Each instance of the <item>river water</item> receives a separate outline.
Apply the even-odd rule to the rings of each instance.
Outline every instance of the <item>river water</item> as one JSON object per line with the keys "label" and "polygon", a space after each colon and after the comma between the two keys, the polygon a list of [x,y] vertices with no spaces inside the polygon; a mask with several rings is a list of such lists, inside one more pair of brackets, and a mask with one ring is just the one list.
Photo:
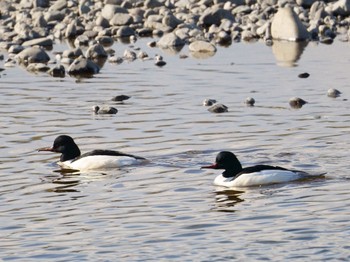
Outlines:
{"label": "river water", "polygon": [[[258,43],[237,43],[226,48],[221,46],[214,57],[180,59],[179,54],[146,47],[147,38],[131,45],[116,43],[112,47],[120,57],[126,48],[141,48],[151,55],[162,54],[167,65],[161,68],[154,66],[153,62],[138,60],[117,65],[106,62],[99,75],[89,79],[53,78],[44,73],[32,74],[20,67],[7,68],[0,73],[1,96],[0,177],[0,253],[2,261],[226,261],[230,260],[243,261],[350,261],[350,209],[349,140],[350,123],[349,80],[350,44],[336,41],[332,45],[310,44],[303,50],[288,46],[281,50]],[[201,170],[200,166],[213,162],[217,153],[222,150],[230,150],[236,154],[244,166],[260,163],[280,165],[314,173],[327,172],[326,178],[315,180],[237,190],[217,188],[211,183],[220,170]],[[54,153],[36,152],[37,148],[51,145],[57,135],[66,134],[74,137],[82,152],[98,148],[119,150],[148,158],[150,162],[145,165],[93,173],[69,174],[61,172],[55,163],[60,157]],[[229,113],[211,114],[201,103],[206,98],[213,98],[229,107]],[[118,115],[94,115],[90,108],[94,105],[108,105],[118,107]],[[300,109],[291,109],[287,101],[296,95],[309,102]],[[342,97],[330,98],[326,96],[328,88],[336,88],[343,92]],[[129,95],[130,99],[121,104],[111,101],[112,97],[122,94]],[[243,102],[248,95],[256,99],[255,107],[246,107]],[[57,43],[49,55],[67,48],[66,43]],[[304,79],[298,78],[298,74],[308,72],[311,77]],[[188,54],[186,46],[180,54]]]}

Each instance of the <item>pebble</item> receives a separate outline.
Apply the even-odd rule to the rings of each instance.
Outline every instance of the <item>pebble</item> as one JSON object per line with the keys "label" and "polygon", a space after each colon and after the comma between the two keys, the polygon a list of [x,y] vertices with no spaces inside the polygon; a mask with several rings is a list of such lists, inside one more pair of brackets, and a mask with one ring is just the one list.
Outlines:
{"label": "pebble", "polygon": [[247,97],[245,100],[245,104],[249,106],[254,106],[255,102],[255,99],[251,97]]}
{"label": "pebble", "polygon": [[217,101],[214,99],[209,99],[211,98],[207,99],[204,99],[203,104],[202,102],[203,106],[210,106],[214,105]]}
{"label": "pebble", "polygon": [[130,99],[130,96],[124,95],[118,95],[114,97],[110,100],[120,102]]}
{"label": "pebble", "polygon": [[103,106],[101,109],[99,106],[95,105],[96,106],[92,106],[94,107],[92,108],[95,114],[117,114],[118,110],[116,108],[107,106]]}
{"label": "pebble", "polygon": [[209,108],[208,109],[209,112],[216,113],[221,113],[228,112],[228,107],[222,104],[218,103],[216,104],[215,104]]}
{"label": "pebble", "polygon": [[76,58],[69,67],[68,70],[68,74],[73,75],[71,76],[85,77],[83,76],[90,77],[95,74],[99,73],[100,69],[100,67],[92,61],[82,56],[81,56],[77,58]]}
{"label": "pebble", "polygon": [[311,75],[309,73],[305,72],[306,73],[302,73],[297,76],[300,78],[307,78]]}
{"label": "pebble", "polygon": [[298,97],[294,97],[289,100],[289,105],[293,108],[299,109],[300,108],[307,103],[308,103],[308,102]]}
{"label": "pebble", "polygon": [[330,97],[334,98],[338,97],[342,94],[339,90],[332,88],[327,91],[327,96]]}
{"label": "pebble", "polygon": [[65,67],[61,65],[58,65],[53,68],[51,68],[48,72],[51,76],[56,77],[64,78],[65,76]]}
{"label": "pebble", "polygon": [[159,67],[162,67],[166,65],[166,63],[167,62],[163,61],[163,57],[159,55],[156,55],[155,58],[155,65]]}

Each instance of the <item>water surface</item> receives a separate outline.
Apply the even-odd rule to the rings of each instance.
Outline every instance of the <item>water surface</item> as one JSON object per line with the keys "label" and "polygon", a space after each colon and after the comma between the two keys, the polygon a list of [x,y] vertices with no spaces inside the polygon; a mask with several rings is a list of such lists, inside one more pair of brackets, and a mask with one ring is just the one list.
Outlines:
{"label": "water surface", "polygon": [[[43,73],[32,74],[19,67],[8,68],[0,73],[1,98],[0,175],[0,206],[1,258],[5,261],[116,261],[174,260],[181,261],[246,261],[263,260],[272,261],[349,260],[350,183],[348,154],[350,125],[349,78],[350,45],[336,41],[332,46],[311,44],[298,54],[298,60],[284,64],[272,48],[260,43],[238,43],[226,48],[220,47],[216,55],[206,59],[180,59],[179,55],[146,47],[146,39],[133,44],[153,56],[160,52],[168,64],[162,68],[155,67],[152,61],[125,62],[119,65],[106,62],[99,75],[89,79],[53,78]],[[246,189],[239,191],[217,188],[212,185],[213,178],[221,171],[200,170],[199,166],[213,162],[217,153],[223,149],[235,152],[244,166],[260,163],[280,165],[290,168],[302,169],[311,173],[328,172],[325,179]],[[143,156],[151,161],[147,165],[93,173],[71,174],[61,173],[55,162],[60,157],[55,154],[36,152],[37,148],[51,145],[55,137],[61,133],[73,136],[83,152],[98,148],[115,149]],[[213,114],[200,104],[206,98],[214,98],[229,107],[229,113]],[[94,115],[91,109],[95,104],[116,106],[119,111],[116,116]],[[289,108],[288,100],[296,95],[310,102],[299,110]],[[112,97],[121,94],[128,94],[132,98],[121,105],[111,101]],[[341,97],[334,99],[326,96],[328,88],[336,88],[343,92]],[[255,97],[256,107],[246,107],[243,102],[247,96]],[[113,47],[120,57],[128,45],[115,43]],[[67,46],[63,43],[56,45],[51,53],[64,50]],[[304,72],[311,73],[309,78],[301,79],[296,76]],[[186,47],[180,54],[188,54]]]}

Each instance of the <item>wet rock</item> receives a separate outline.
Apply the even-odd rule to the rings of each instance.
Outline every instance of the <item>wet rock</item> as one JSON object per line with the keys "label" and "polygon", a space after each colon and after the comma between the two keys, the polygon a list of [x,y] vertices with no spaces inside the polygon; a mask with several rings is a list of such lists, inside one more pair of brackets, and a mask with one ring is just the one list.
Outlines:
{"label": "wet rock", "polygon": [[111,63],[120,64],[124,61],[122,57],[114,56],[115,55],[111,56],[108,58],[108,62]]}
{"label": "wet rock", "polygon": [[309,39],[310,37],[309,33],[306,28],[302,23],[299,18],[293,10],[293,9],[289,7],[280,8],[273,18],[271,26],[271,34],[273,38],[278,40],[297,41],[301,41]]}
{"label": "wet rock", "polygon": [[300,78],[307,78],[311,75],[309,73],[305,72],[306,73],[302,73],[297,76]]}
{"label": "wet rock", "polygon": [[25,48],[21,45],[13,45],[8,49],[8,53],[13,54],[17,54],[24,50]]}
{"label": "wet rock", "polygon": [[147,53],[143,51],[140,51],[137,55],[138,58],[143,60],[149,57]]}
{"label": "wet rock", "polygon": [[330,97],[334,98],[338,97],[342,94],[339,90],[332,88],[327,91],[327,96]]}
{"label": "wet rock", "polygon": [[99,73],[100,69],[100,67],[89,59],[86,58],[82,56],[76,58],[70,66],[69,65],[68,72],[69,74],[75,76],[82,76],[82,77],[86,76],[88,77],[93,75]]}
{"label": "wet rock", "polygon": [[166,63],[167,62],[163,61],[163,57],[159,55],[156,55],[155,60],[155,65],[159,67],[162,67],[166,65]]}
{"label": "wet rock", "polygon": [[216,48],[212,43],[206,41],[198,40],[193,42],[189,45],[189,50],[192,52],[197,52],[204,53],[208,52],[209,53],[215,53],[217,49]]}
{"label": "wet rock", "polygon": [[116,108],[107,106],[103,106],[101,109],[99,106],[95,105],[94,107],[93,105],[93,110],[95,114],[117,114],[118,110]]}
{"label": "wet rock", "polygon": [[114,42],[113,38],[108,36],[100,36],[96,38],[96,41],[100,44],[104,46],[112,46]]}
{"label": "wet rock", "polygon": [[16,55],[16,59],[17,59],[22,63],[47,63],[50,59],[50,58],[46,52],[45,51],[45,50],[40,47],[36,46],[32,46],[34,47],[29,47],[25,49],[18,54]]}
{"label": "wet rock", "polygon": [[203,103],[202,101],[203,106],[210,106],[214,105],[217,101],[214,99],[204,99]]}
{"label": "wet rock", "polygon": [[91,46],[90,46],[86,52],[86,54],[85,56],[89,59],[106,58],[108,57],[108,55],[104,48],[101,44],[95,44]]}
{"label": "wet rock", "polygon": [[137,57],[136,53],[134,51],[127,49],[125,50],[123,55],[124,59],[131,61],[134,61]]}
{"label": "wet rock", "polygon": [[245,100],[245,104],[248,106],[254,106],[255,103],[255,99],[251,97],[247,97]]}
{"label": "wet rock", "polygon": [[228,107],[220,103],[216,103],[218,104],[215,104],[209,108],[208,109],[209,112],[216,113],[221,113],[228,112]]}
{"label": "wet rock", "polygon": [[289,105],[293,108],[298,109],[300,108],[307,103],[308,103],[308,102],[298,97],[294,97],[289,100]]}
{"label": "wet rock", "polygon": [[124,95],[118,95],[114,97],[111,99],[113,101],[120,102],[130,99],[130,96]]}
{"label": "wet rock", "polygon": [[42,63],[32,63],[28,64],[28,65],[26,69],[31,72],[46,72],[50,69],[46,64]]}
{"label": "wet rock", "polygon": [[56,77],[64,78],[65,76],[65,70],[64,66],[60,65],[58,65],[53,68],[51,68],[48,72],[51,76]]}
{"label": "wet rock", "polygon": [[79,35],[74,41],[74,46],[78,47],[81,46],[88,46],[89,44],[89,37],[86,35]]}
{"label": "wet rock", "polygon": [[81,48],[79,47],[76,48],[63,51],[62,56],[62,57],[67,58],[71,58],[73,59],[78,58],[78,57],[83,55],[83,52]]}

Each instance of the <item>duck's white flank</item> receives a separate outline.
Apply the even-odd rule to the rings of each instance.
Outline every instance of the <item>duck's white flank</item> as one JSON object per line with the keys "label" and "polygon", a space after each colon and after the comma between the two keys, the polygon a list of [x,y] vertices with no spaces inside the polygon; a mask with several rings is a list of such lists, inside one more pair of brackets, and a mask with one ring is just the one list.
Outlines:
{"label": "duck's white flank", "polygon": [[214,185],[226,187],[240,187],[257,186],[270,184],[281,183],[298,180],[306,176],[301,173],[295,172],[287,170],[264,170],[259,172],[247,173],[243,174],[237,177],[238,178],[232,177],[226,178],[222,175],[217,176],[214,181]]}
{"label": "duck's white flank", "polygon": [[98,155],[89,156],[83,157],[75,161],[67,160],[69,161],[59,162],[58,163],[62,168],[66,168],[71,169],[83,171],[88,170],[101,170],[120,167],[133,165],[138,164],[145,162],[145,159],[136,159],[132,157],[124,156],[118,156]]}

